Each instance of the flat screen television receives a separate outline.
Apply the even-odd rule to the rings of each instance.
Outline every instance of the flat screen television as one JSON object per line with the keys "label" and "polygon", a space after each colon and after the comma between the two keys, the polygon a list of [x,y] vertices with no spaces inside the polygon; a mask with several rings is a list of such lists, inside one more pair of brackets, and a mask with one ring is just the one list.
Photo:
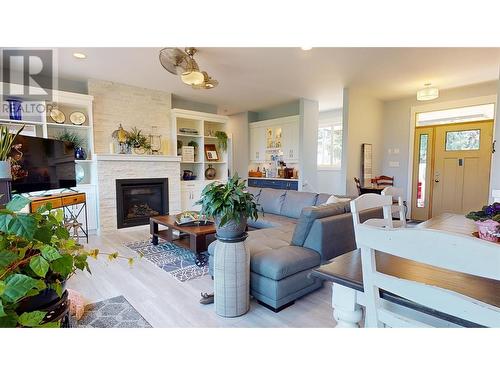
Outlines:
{"label": "flat screen television", "polygon": [[13,160],[12,165],[12,193],[23,193],[76,187],[74,147],[73,143],[51,139],[18,135],[15,140],[13,149],[10,155]]}

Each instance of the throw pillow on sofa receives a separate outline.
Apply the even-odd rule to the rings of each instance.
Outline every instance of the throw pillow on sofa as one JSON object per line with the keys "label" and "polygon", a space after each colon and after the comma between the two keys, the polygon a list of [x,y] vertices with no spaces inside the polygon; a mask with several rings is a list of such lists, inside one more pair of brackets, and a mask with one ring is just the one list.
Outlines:
{"label": "throw pillow on sofa", "polygon": [[350,198],[346,198],[338,197],[334,195],[331,195],[324,204],[326,205],[329,204],[336,203],[347,202],[351,200]]}

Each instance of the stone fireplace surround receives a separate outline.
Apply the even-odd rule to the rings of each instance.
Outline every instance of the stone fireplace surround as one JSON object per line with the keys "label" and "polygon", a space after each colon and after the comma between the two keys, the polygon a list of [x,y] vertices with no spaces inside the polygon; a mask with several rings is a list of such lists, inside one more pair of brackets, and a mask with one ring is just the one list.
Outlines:
{"label": "stone fireplace surround", "polygon": [[97,154],[96,160],[98,192],[99,232],[106,232],[117,230],[116,179],[153,178],[168,178],[169,213],[179,213],[181,208],[180,179],[180,157],[157,155],[147,155],[143,156],[137,155],[103,154]]}

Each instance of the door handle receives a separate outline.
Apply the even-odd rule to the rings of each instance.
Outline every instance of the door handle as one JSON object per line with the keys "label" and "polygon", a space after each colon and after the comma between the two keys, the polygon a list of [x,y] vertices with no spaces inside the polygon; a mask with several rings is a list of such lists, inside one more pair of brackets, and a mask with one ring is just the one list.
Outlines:
{"label": "door handle", "polygon": [[440,180],[436,179],[433,181],[436,183],[440,182]]}

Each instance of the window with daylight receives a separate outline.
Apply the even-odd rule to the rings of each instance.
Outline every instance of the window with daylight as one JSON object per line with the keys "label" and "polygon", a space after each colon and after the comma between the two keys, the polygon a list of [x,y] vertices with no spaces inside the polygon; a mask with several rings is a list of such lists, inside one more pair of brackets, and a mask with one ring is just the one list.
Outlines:
{"label": "window with daylight", "polygon": [[342,123],[338,121],[321,121],[318,128],[318,145],[317,160],[318,168],[323,168],[340,169],[341,165],[342,149]]}

